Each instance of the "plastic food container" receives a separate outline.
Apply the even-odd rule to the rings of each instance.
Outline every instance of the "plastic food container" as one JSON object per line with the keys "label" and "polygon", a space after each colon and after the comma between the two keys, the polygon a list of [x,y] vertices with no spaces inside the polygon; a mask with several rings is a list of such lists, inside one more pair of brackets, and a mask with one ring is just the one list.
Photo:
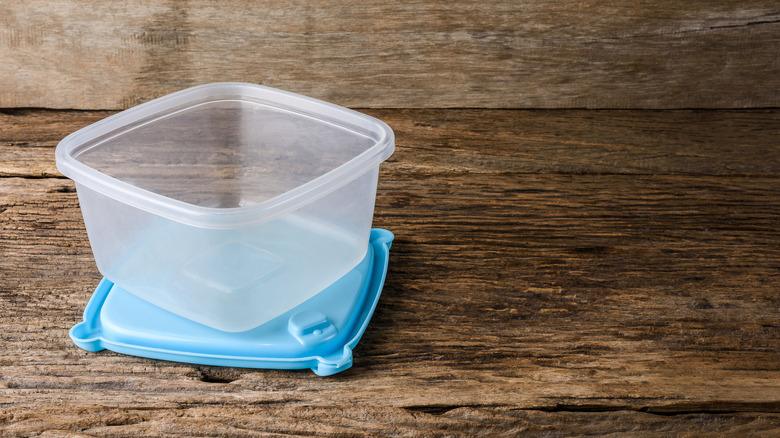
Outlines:
{"label": "plastic food container", "polygon": [[252,84],[217,83],[187,89],[129,109],[69,135],[55,149],[58,170],[74,180],[89,238],[99,271],[115,285],[167,311],[218,330],[236,332],[252,329],[306,301],[349,272],[366,256],[373,215],[379,165],[394,152],[394,132],[383,122],[355,111],[299,95]]}

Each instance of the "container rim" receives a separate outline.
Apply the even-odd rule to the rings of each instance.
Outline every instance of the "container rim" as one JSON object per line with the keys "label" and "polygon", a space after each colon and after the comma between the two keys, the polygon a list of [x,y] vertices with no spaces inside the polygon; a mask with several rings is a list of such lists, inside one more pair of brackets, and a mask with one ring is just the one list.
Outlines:
{"label": "container rim", "polygon": [[[392,155],[395,147],[393,131],[387,124],[373,117],[330,103],[298,94],[256,84],[237,82],[220,82],[191,87],[150,101],[120,112],[81,129],[65,137],[56,147],[55,158],[57,169],[65,176],[97,192],[140,209],[184,224],[206,228],[238,228],[271,220],[311,202],[339,188],[375,167]],[[103,136],[118,136],[139,126],[204,103],[224,100],[240,100],[294,113],[336,125],[373,139],[374,145],[346,162],[320,176],[281,194],[252,205],[226,208],[199,206],[171,198],[131,184],[105,174],[79,161],[75,156],[90,148],[84,146]]]}

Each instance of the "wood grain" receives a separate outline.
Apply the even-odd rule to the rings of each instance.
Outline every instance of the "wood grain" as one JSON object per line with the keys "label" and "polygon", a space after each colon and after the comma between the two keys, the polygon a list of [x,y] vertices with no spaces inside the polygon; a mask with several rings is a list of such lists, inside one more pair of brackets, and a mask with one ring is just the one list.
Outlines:
{"label": "wood grain", "polygon": [[[776,110],[722,111],[592,111],[587,110],[543,111],[533,110],[359,109],[388,123],[395,132],[399,148],[389,162],[399,171],[430,173],[569,173],[727,175],[777,176],[780,168],[780,117]],[[114,113],[109,111],[56,111],[17,109],[0,109],[0,176],[38,177],[60,175],[54,164],[53,147],[65,136]],[[30,139],[30,131],[36,132],[37,139]]]}
{"label": "wood grain", "polygon": [[716,416],[709,414],[684,414],[676,416],[662,416],[646,413],[621,411],[611,412],[554,412],[459,408],[440,413],[428,413],[415,410],[380,407],[290,407],[246,404],[226,406],[214,405],[184,405],[167,408],[127,409],[88,405],[30,412],[16,412],[14,426],[0,429],[7,436],[28,436],[48,427],[42,436],[52,437],[59,436],[75,437],[162,436],[304,437],[309,436],[334,437],[523,437],[550,436],[554,437],[600,435],[611,430],[614,434],[652,437],[685,436],[715,437],[728,435],[737,436],[774,437],[777,431],[777,415],[748,413]]}
{"label": "wood grain", "polygon": [[11,0],[0,7],[0,107],[30,107],[120,110],[192,85],[217,81],[244,81],[279,87],[348,106],[405,108],[414,107],[545,108],[735,108],[780,106],[780,9],[770,0],[669,2],[553,1],[524,2],[493,0],[480,2],[425,0],[402,2],[341,0],[273,2],[223,2],[203,0],[161,2],[144,0],[90,2],[89,8],[74,0],[36,1]]}
{"label": "wood grain", "polygon": [[[307,371],[272,371],[190,365],[79,350],[68,340],[67,329],[77,321],[99,276],[94,264],[71,181],[51,175],[52,147],[61,133],[92,122],[97,113],[25,110],[5,112],[0,136],[0,274],[0,435],[27,436],[46,432],[51,436],[217,435],[256,436],[553,436],[622,434],[712,436],[733,435],[776,436],[780,430],[780,302],[776,288],[780,277],[780,165],[776,156],[780,111],[598,111],[370,110],[396,128],[397,153],[382,167],[374,224],[395,232],[388,279],[374,318],[355,353],[355,367],[334,377],[320,378]],[[48,163],[25,172],[19,155],[4,152],[26,142],[26,162]]]}

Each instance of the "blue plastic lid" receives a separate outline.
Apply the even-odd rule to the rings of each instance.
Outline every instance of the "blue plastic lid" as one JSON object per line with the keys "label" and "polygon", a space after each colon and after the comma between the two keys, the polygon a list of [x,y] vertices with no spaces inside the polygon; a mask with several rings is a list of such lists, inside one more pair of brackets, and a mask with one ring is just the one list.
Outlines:
{"label": "blue plastic lid", "polygon": [[104,278],[97,287],[84,312],[84,321],[77,324],[70,330],[70,336],[76,345],[88,351],[98,351],[106,349],[125,354],[158,359],[208,365],[279,369],[311,369],[320,376],[332,375],[352,366],[352,351],[361,338],[376,307],[385,279],[393,233],[383,229],[372,229],[367,256],[351,271],[327,288],[297,307],[254,329],[238,333],[223,332],[197,323],[159,308],[133,295]]}

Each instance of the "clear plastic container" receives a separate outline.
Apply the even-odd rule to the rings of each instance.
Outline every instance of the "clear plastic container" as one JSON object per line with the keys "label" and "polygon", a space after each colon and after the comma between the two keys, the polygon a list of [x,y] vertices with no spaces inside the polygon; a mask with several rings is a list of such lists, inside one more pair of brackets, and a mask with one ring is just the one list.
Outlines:
{"label": "clear plastic container", "polygon": [[252,329],[304,302],[354,268],[366,255],[373,214],[379,165],[394,151],[394,135],[388,126],[375,118],[307,97],[252,84],[218,83],[195,87],[134,107],[73,133],[61,141],[56,150],[57,169],[75,181],[82,212],[98,269],[106,278],[135,295],[170,312],[223,331],[236,332]]}

